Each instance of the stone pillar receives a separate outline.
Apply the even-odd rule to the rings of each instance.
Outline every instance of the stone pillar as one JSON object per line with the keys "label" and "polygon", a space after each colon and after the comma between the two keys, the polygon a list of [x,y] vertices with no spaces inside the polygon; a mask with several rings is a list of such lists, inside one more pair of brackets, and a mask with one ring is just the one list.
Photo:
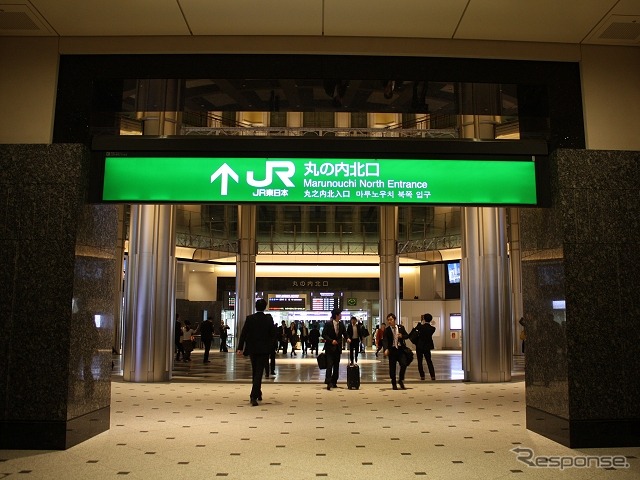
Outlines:
{"label": "stone pillar", "polygon": [[527,428],[572,448],[640,447],[640,382],[636,379],[640,366],[640,308],[638,300],[640,289],[640,204],[638,192],[640,181],[640,152],[572,150],[561,149],[551,155],[552,207],[545,209],[521,208],[521,227],[523,302],[526,327],[526,376]]}
{"label": "stone pillar", "polygon": [[401,316],[400,307],[399,270],[399,262],[397,252],[397,229],[398,207],[384,205],[380,207],[380,321],[384,322],[388,313],[395,313],[399,320]]}
{"label": "stone pillar", "polygon": [[521,343],[519,335],[523,328],[519,323],[519,319],[523,317],[522,294],[522,272],[521,263],[522,259],[520,243],[520,208],[510,208],[508,211],[509,236],[508,234],[511,288],[512,324],[512,330],[514,333],[512,336],[512,347],[514,354],[522,354]]}
{"label": "stone pillar", "polygon": [[240,205],[238,208],[238,251],[236,270],[236,332],[240,333],[244,324],[246,316],[254,313],[256,293],[255,289],[256,251],[256,219],[257,209],[256,205]]}
{"label": "stone pillar", "polygon": [[51,145],[0,145],[0,170],[3,205],[0,215],[0,330],[0,449],[66,449],[109,429],[110,409],[111,347],[115,317],[114,304],[116,279],[119,275],[116,251],[117,209],[114,205],[85,205],[89,152],[84,145],[55,144]]}
{"label": "stone pillar", "polygon": [[352,209],[352,234],[354,239],[356,239],[358,235],[362,232],[361,219],[362,207],[358,206],[354,206]]}
{"label": "stone pillar", "polygon": [[463,317],[463,369],[465,373],[465,380],[477,382],[502,382],[511,380],[511,332],[508,284],[508,261],[506,247],[506,218],[505,209],[472,207],[466,207],[462,209],[463,221],[463,236],[461,271],[461,301]]}

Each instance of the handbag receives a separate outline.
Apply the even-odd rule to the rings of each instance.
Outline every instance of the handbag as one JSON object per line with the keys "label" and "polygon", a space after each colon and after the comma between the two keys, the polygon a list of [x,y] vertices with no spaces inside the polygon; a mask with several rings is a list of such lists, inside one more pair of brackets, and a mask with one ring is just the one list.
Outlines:
{"label": "handbag", "polygon": [[317,360],[318,366],[321,370],[323,370],[327,368],[327,361],[326,354],[327,353],[323,352],[317,356]]}
{"label": "handbag", "polygon": [[419,337],[419,333],[418,329],[414,327],[409,334],[409,339],[413,344],[417,344]]}
{"label": "handbag", "polygon": [[404,357],[404,361],[406,366],[410,365],[412,363],[414,356],[413,351],[408,347],[404,346],[400,348],[401,353]]}

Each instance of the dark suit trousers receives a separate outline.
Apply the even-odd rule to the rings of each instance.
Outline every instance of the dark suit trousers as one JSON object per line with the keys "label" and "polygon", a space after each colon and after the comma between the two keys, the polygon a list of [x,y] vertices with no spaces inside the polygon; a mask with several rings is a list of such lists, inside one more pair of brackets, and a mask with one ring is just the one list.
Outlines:
{"label": "dark suit trousers", "polygon": [[337,384],[339,376],[339,364],[341,355],[341,351],[336,347],[336,351],[332,352],[326,349],[327,365],[325,381],[325,384]]}
{"label": "dark suit trousers", "polygon": [[263,371],[268,364],[269,358],[269,353],[263,354],[250,354],[250,358],[252,366],[252,388],[250,396],[253,399],[257,399],[262,396],[261,388]]}
{"label": "dark suit trousers", "polygon": [[350,362],[353,363],[357,363],[358,359],[358,355],[360,350],[360,343],[359,339],[351,339],[351,342],[347,345],[349,345],[349,350]]}
{"label": "dark suit trousers", "polygon": [[425,377],[425,374],[423,366],[423,355],[426,362],[431,378],[435,378],[435,371],[431,356],[431,352],[429,348],[424,350],[420,349],[416,349],[417,358],[418,366],[418,370],[421,378]]}
{"label": "dark suit trousers", "polygon": [[265,375],[269,375],[269,371],[270,372],[275,375],[276,357],[276,350],[272,351],[269,355],[268,353],[269,361],[265,363],[264,369]]}
{"label": "dark suit trousers", "polygon": [[202,339],[202,340],[204,347],[204,356],[203,361],[208,361],[209,357],[210,350],[212,342],[212,339]]}
{"label": "dark suit trousers", "polygon": [[406,364],[404,360],[404,356],[400,354],[399,350],[395,348],[390,348],[388,357],[389,359],[389,373],[392,383],[392,385],[396,385],[396,377],[397,363],[400,363],[399,381],[403,382],[405,377],[405,373],[407,368]]}

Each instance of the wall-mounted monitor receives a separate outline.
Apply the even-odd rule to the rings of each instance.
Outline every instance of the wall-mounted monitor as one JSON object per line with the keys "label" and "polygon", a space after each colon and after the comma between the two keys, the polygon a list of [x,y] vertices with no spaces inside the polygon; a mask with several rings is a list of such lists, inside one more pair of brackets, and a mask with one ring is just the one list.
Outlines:
{"label": "wall-mounted monitor", "polygon": [[462,317],[460,313],[453,313],[449,315],[449,329],[452,330],[461,330],[462,328]]}
{"label": "wall-mounted monitor", "polygon": [[566,301],[564,300],[553,300],[552,303],[552,308],[555,310],[565,310],[566,308]]}
{"label": "wall-mounted monitor", "polygon": [[310,292],[311,300],[311,310],[316,311],[331,311],[335,308],[343,308],[342,292]]}
{"label": "wall-mounted monitor", "polygon": [[306,310],[306,294],[268,294],[268,310]]}
{"label": "wall-mounted monitor", "polygon": [[460,284],[460,260],[455,262],[449,262],[446,264],[447,270],[447,279],[448,283],[453,284]]}

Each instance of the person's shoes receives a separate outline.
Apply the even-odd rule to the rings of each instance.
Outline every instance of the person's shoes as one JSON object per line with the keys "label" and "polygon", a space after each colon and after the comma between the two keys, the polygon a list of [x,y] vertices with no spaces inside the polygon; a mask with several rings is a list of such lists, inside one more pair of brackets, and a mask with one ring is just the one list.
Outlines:
{"label": "person's shoes", "polygon": [[398,389],[397,385],[393,384],[395,385],[392,385],[392,389],[394,390],[398,390]]}
{"label": "person's shoes", "polygon": [[399,381],[398,383],[401,389],[403,389],[403,390],[407,388],[405,386],[403,382],[404,381]]}
{"label": "person's shoes", "polygon": [[208,360],[204,360],[203,363],[208,364],[212,362]]}
{"label": "person's shoes", "polygon": [[257,400],[260,401],[262,401],[262,395],[259,395]]}
{"label": "person's shoes", "polygon": [[329,392],[331,389],[331,384],[327,384],[326,388]]}
{"label": "person's shoes", "polygon": [[425,376],[421,376],[421,380],[425,380]]}
{"label": "person's shoes", "polygon": [[253,406],[257,406],[259,405],[257,400],[253,398],[251,398],[251,405]]}
{"label": "person's shoes", "polygon": [[333,383],[332,386],[334,388],[338,388],[337,383]]}
{"label": "person's shoes", "polygon": [[434,376],[430,378],[432,379],[430,380],[435,381],[436,379],[436,377]]}
{"label": "person's shoes", "polygon": [[272,370],[271,373],[271,375],[275,376],[276,375],[276,371],[274,370]]}
{"label": "person's shoes", "polygon": [[268,379],[270,378],[268,373],[265,373],[265,378]]}

